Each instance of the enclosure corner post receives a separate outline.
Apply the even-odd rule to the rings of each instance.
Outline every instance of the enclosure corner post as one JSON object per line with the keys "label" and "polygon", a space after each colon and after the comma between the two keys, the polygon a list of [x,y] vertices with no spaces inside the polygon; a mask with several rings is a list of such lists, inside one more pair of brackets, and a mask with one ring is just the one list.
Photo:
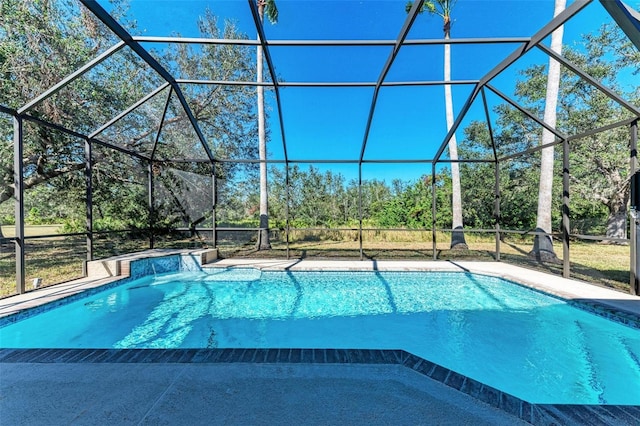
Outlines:
{"label": "enclosure corner post", "polygon": [[436,165],[435,161],[432,165],[431,185],[432,187],[432,243],[433,261],[437,260],[437,251],[436,228],[436,216],[437,212],[436,193],[436,173],[435,171]]}
{"label": "enclosure corner post", "polygon": [[24,184],[23,165],[22,161],[23,155],[23,122],[22,117],[17,115],[13,117],[14,139],[14,196],[16,201],[15,206],[15,239],[16,265],[16,293],[21,294],[25,293],[25,258],[24,205]]}
{"label": "enclosure corner post", "polygon": [[570,150],[568,139],[564,138],[563,141],[563,173],[562,180],[563,184],[562,223],[563,260],[563,278],[570,278],[570,254],[569,247],[570,225],[570,219],[569,215],[570,211],[570,196],[569,192],[570,174],[569,154]]}
{"label": "enclosure corner post", "polygon": [[213,249],[217,249],[217,189],[216,166],[214,161],[211,165],[212,183],[212,239]]}
{"label": "enclosure corner post", "polygon": [[500,234],[501,210],[500,179],[500,175],[499,162],[497,161],[493,164],[495,164],[495,185],[494,192],[495,196],[494,205],[495,223],[495,227],[496,261],[501,261],[501,232]]}
{"label": "enclosure corner post", "polygon": [[154,229],[155,225],[155,213],[154,206],[155,202],[154,193],[154,171],[153,160],[148,162],[148,198],[149,224],[148,222],[149,230],[149,248],[153,250],[155,243]]}
{"label": "enclosure corner post", "polygon": [[630,293],[633,295],[640,295],[640,260],[639,256],[640,252],[638,245],[640,241],[639,235],[640,231],[640,176],[638,172],[637,147],[638,135],[638,120],[634,120],[630,126],[630,176],[632,177],[630,181],[631,191],[631,209],[630,213],[631,217],[630,236]]}
{"label": "enclosure corner post", "polygon": [[290,204],[290,182],[289,165],[288,160],[285,164],[285,185],[286,191],[285,214],[285,227],[286,249],[286,257],[288,261],[290,258],[289,236],[290,228],[289,212]]}
{"label": "enclosure corner post", "polygon": [[500,209],[501,205],[500,182],[500,162],[498,158],[498,153],[491,123],[491,119],[490,115],[484,85],[481,90],[482,99],[487,127],[489,134],[494,161],[495,168],[494,203],[495,235],[496,252],[495,261],[501,261],[501,233],[500,231],[501,213]]}
{"label": "enclosure corner post", "polygon": [[359,222],[358,236],[359,242],[359,246],[360,260],[364,260],[363,249],[363,239],[362,234],[363,236],[362,227],[363,220],[362,201],[362,162],[359,162],[358,171],[359,174],[358,179],[358,194]]}
{"label": "enclosure corner post", "polygon": [[85,139],[84,156],[85,154],[85,178],[86,200],[86,243],[87,255],[86,260],[91,262],[94,258],[93,249],[93,241],[94,237],[93,230],[93,202],[92,193],[93,195],[92,178],[92,144],[89,139]]}

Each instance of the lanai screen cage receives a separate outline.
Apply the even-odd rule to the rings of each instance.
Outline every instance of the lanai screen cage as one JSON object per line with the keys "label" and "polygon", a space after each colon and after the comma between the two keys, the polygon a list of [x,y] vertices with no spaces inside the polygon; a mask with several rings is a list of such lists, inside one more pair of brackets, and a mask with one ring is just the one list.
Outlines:
{"label": "lanai screen cage", "polygon": [[[523,249],[507,240],[513,236],[552,237],[561,242],[560,262],[540,266],[564,275],[580,274],[581,265],[570,263],[570,240],[584,240],[629,244],[617,274],[638,294],[635,209],[633,198],[640,96],[637,85],[640,42],[639,12],[620,1],[574,0],[554,15],[552,2],[413,2],[388,1],[372,2],[277,2],[279,21],[275,26],[273,1],[135,2],[126,11],[121,2],[79,0],[35,1],[10,0],[2,3],[2,150],[3,184],[0,215],[3,224],[2,271],[22,294],[28,281],[47,272],[47,284],[81,274],[78,264],[120,253],[151,248],[208,246],[228,255],[265,255],[253,249],[267,238],[277,256],[300,257],[316,254],[341,257],[451,259],[488,252],[490,260],[508,260],[502,247]],[[552,202],[553,230],[534,229],[542,151],[556,145],[555,196]],[[548,64],[560,64],[561,77],[556,124],[550,124],[544,112]],[[448,250],[451,242],[472,234],[491,236],[490,249]],[[458,228],[450,198],[455,174],[461,177],[463,228]],[[565,51],[552,46],[551,33],[563,27]],[[446,5],[455,7],[444,27],[438,15]],[[260,192],[268,194],[268,221],[260,207]],[[268,191],[260,190],[260,176],[267,175]],[[47,222],[65,223],[46,233]],[[263,152],[259,142],[262,131],[268,144]],[[322,249],[313,244],[318,240],[332,241]],[[396,245],[379,245],[381,235]]]}

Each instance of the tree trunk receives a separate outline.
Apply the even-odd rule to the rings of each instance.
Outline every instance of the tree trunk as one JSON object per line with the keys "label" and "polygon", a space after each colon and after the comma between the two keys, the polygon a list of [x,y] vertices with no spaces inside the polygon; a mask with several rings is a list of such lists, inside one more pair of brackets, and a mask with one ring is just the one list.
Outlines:
{"label": "tree trunk", "polygon": [[[264,99],[264,86],[258,85],[257,90],[258,127],[259,145],[259,158],[260,162],[259,167],[260,173],[260,219],[258,237],[256,248],[258,250],[266,250],[271,249],[269,238],[268,221],[268,194],[267,175],[266,152],[266,135],[265,122]],[[263,50],[261,45],[257,45],[257,83],[263,83]],[[259,1],[258,8],[261,21],[264,22],[264,4]]]}
{"label": "tree trunk", "polygon": [[[451,249],[467,249],[467,246],[463,231],[463,222],[459,165],[456,161],[458,160],[457,141],[454,133],[449,142],[448,148],[451,161],[452,187],[452,212],[453,216],[452,225],[453,230],[451,238]],[[453,105],[451,85],[445,84],[445,103],[447,130],[448,132],[453,126],[454,122]],[[444,81],[446,82],[451,80],[450,44],[444,44]],[[447,24],[445,22],[445,40],[449,39],[450,35]]]}
{"label": "tree trunk", "polygon": [[[541,161],[536,232],[551,233],[552,229],[551,219],[552,201],[552,190],[554,166],[554,146],[541,150]],[[556,115],[561,69],[560,64],[550,57],[549,64],[544,116],[544,122],[551,127],[556,127]],[[536,235],[533,250],[528,254],[540,261],[559,261],[553,249],[551,237],[546,235]],[[563,26],[559,26],[552,34],[551,43],[551,49],[560,55],[562,48]],[[543,128],[541,144],[544,145],[554,142],[556,135]],[[555,0],[554,16],[557,16],[565,8],[566,0]]]}
{"label": "tree trunk", "polygon": [[[623,210],[610,213],[607,220],[606,237],[611,238],[627,239],[627,214],[626,209]],[[613,242],[617,244],[619,242]]]}
{"label": "tree trunk", "polygon": [[[627,239],[627,206],[629,199],[629,191],[623,191],[619,193],[619,195],[612,198],[607,206],[609,210],[606,227],[606,237],[611,238]],[[616,244],[618,243],[614,242],[612,243]]]}

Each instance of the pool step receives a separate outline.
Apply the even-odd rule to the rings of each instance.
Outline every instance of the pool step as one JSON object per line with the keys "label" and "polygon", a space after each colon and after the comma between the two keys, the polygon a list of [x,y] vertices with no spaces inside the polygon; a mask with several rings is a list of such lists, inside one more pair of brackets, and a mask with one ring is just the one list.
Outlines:
{"label": "pool step", "polygon": [[588,333],[586,333],[582,324],[576,319],[574,323],[577,329],[577,334],[581,340],[581,346],[583,354],[583,360],[587,369],[587,382],[591,389],[597,397],[599,404],[605,404],[606,402],[604,395],[604,389],[597,374],[598,366],[593,351],[598,349],[588,341]]}
{"label": "pool step", "polygon": [[[640,349],[634,336],[605,332],[586,322],[576,320],[575,323],[581,334],[585,358],[588,363],[589,373],[589,383],[598,399],[597,404],[606,404],[613,400],[618,402],[625,401],[632,403],[637,400],[640,378]],[[617,353],[621,356],[611,356]]]}

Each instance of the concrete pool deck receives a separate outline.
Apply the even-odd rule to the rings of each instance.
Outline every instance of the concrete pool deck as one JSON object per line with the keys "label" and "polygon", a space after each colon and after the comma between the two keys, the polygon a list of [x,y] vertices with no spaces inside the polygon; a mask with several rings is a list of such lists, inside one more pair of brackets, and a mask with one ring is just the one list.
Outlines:
{"label": "concrete pool deck", "polygon": [[435,381],[429,380],[410,370],[399,366],[358,365],[201,364],[183,364],[149,363],[145,364],[93,363],[8,363],[0,365],[0,388],[4,396],[0,401],[0,422],[4,425],[108,424],[137,425],[209,425],[214,424],[237,425],[323,425],[334,424],[357,425],[413,425],[426,424],[449,425],[517,425],[526,423],[502,411]]}
{"label": "concrete pool deck", "polygon": [[[524,418],[534,424],[640,424],[640,407],[577,408],[570,406],[535,406],[526,403],[519,405],[514,416],[469,394],[457,390],[445,381],[420,372],[421,365],[408,365],[405,357],[401,363],[340,362],[335,354],[324,363],[307,362],[301,354],[293,363],[290,358],[274,362],[267,352],[261,361],[244,361],[245,351],[233,360],[224,360],[226,352],[155,351],[150,353],[132,350],[0,350],[0,424],[318,424],[506,424],[521,424]],[[390,270],[465,271],[503,277],[566,299],[605,306],[609,310],[626,315],[636,321],[640,318],[640,298],[575,280],[570,280],[499,262],[362,261],[278,260],[226,259],[209,264],[204,267],[253,267],[265,270]],[[117,277],[83,279],[0,300],[0,317],[90,289],[113,283]],[[128,259],[162,256],[184,252],[154,250],[138,254]]]}

